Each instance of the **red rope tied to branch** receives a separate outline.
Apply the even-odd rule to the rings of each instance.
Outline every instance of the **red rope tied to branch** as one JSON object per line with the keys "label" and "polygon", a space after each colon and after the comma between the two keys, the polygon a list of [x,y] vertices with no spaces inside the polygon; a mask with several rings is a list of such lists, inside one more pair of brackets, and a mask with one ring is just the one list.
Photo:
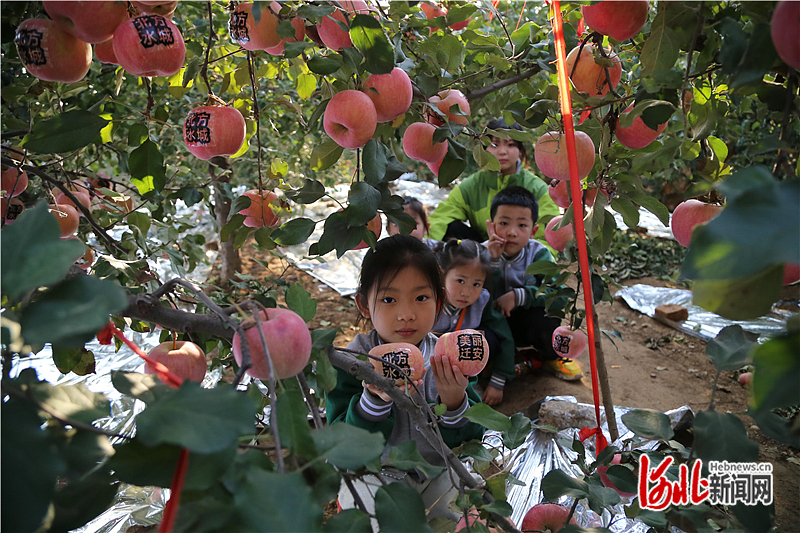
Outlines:
{"label": "red rope tied to branch", "polygon": [[584,210],[575,143],[570,90],[567,72],[565,42],[559,0],[554,0],[551,6],[552,22],[556,49],[559,98],[566,139],[570,178],[569,182],[573,201],[574,221],[582,282],[584,289],[584,298],[589,344],[593,397],[597,426],[594,430],[580,431],[582,440],[594,434],[596,438],[596,451],[598,455],[608,444],[601,429],[599,388],[595,346],[595,338],[591,278],[583,217]]}
{"label": "red rope tied to branch", "polygon": [[[188,467],[189,451],[183,448],[180,453],[177,466],[170,486],[171,496],[165,507],[161,523],[158,532],[163,533],[171,532],[178,511],[181,492],[184,485],[186,472]],[[177,389],[181,386],[183,379],[173,373],[163,364],[151,358],[133,342],[126,338],[121,331],[110,322],[97,336],[101,344],[110,344],[111,338],[109,333],[118,338],[148,363],[154,367],[158,376],[170,386]]]}

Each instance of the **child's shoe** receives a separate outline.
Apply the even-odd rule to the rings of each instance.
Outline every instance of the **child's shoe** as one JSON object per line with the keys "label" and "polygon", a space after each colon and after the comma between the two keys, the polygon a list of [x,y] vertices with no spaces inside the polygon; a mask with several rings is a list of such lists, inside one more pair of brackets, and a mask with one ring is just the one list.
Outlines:
{"label": "child's shoe", "polygon": [[554,375],[558,378],[567,381],[576,381],[581,379],[583,375],[579,366],[571,359],[559,357],[557,359],[549,360],[543,362],[542,369]]}

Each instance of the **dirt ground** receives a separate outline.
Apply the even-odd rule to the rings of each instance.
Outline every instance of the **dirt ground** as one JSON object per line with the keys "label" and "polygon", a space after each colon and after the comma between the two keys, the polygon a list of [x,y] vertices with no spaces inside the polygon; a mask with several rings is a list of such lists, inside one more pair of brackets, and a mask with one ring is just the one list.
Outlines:
{"label": "dirt ground", "polygon": [[[614,338],[614,344],[604,337],[603,344],[612,398],[615,405],[628,407],[649,408],[663,411],[687,405],[696,412],[708,408],[715,369],[705,354],[706,342],[687,335],[629,308],[622,300],[615,299],[613,303],[601,302],[597,307],[601,330],[620,332],[622,339]],[[361,329],[355,325],[358,314],[353,299],[341,297],[333,290],[304,272],[295,269],[266,252],[252,252],[253,248],[247,245],[241,248],[245,272],[258,279],[281,276],[290,283],[299,282],[317,301],[317,315],[309,324],[311,329],[337,327],[342,329],[335,342],[335,346],[345,346]],[[776,526],[783,532],[800,531],[800,453],[763,435],[747,415],[741,415],[750,437],[760,444],[760,461],[770,461],[773,465]],[[584,378],[577,382],[565,382],[547,374],[537,372],[521,375],[506,385],[504,401],[496,408],[507,415],[525,411],[535,402],[548,396],[567,395],[575,396],[582,403],[593,403],[588,355],[579,361],[584,371]],[[747,390],[737,382],[738,372],[724,372],[719,381],[719,391],[716,396],[717,410],[721,412],[744,413],[747,407]],[[670,286],[669,282],[651,278],[625,281],[625,286],[641,283],[657,286]],[[271,272],[266,271],[255,259],[268,262]],[[612,287],[612,295],[618,290]]]}

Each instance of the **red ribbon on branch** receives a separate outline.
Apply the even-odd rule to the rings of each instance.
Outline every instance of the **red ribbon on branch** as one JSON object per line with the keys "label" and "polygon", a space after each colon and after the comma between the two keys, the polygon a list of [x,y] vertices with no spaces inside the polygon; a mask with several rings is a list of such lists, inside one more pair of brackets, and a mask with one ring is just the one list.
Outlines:
{"label": "red ribbon on branch", "polygon": [[583,217],[584,211],[581,186],[579,175],[572,114],[571,96],[566,64],[566,50],[560,6],[560,0],[554,0],[551,5],[551,9],[557,61],[557,72],[559,91],[559,98],[566,142],[570,176],[569,184],[573,201],[574,226],[576,233],[576,242],[579,254],[579,262],[584,293],[585,309],[587,320],[593,396],[597,427],[592,430],[585,428],[580,432],[581,440],[596,435],[596,453],[600,453],[608,444],[601,430],[599,387],[597,371],[591,278]]}
{"label": "red ribbon on branch", "polygon": [[[172,529],[179,506],[181,492],[184,485],[186,473],[188,468],[189,450],[183,448],[180,453],[177,466],[170,486],[171,494],[170,498],[166,504],[158,533],[169,533]],[[102,344],[110,344],[113,335],[117,337],[143,359],[155,368],[157,375],[171,387],[177,388],[181,386],[183,379],[173,373],[163,364],[151,358],[133,342],[126,338],[121,331],[110,322],[107,326],[97,334],[98,341]]]}

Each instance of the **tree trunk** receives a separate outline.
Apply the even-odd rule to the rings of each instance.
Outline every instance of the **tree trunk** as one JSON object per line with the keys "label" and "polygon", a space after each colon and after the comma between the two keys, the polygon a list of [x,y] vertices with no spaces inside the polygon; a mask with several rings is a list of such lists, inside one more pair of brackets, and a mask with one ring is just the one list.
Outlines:
{"label": "tree trunk", "polygon": [[[226,287],[230,280],[234,279],[236,275],[241,269],[241,259],[239,254],[239,250],[234,247],[234,240],[231,238],[224,242],[220,238],[219,243],[220,271],[219,279],[221,287]],[[229,216],[232,202],[224,193],[221,183],[216,180],[213,167],[209,167],[209,173],[214,181],[214,198],[215,212],[218,231],[220,231],[227,221]]]}

